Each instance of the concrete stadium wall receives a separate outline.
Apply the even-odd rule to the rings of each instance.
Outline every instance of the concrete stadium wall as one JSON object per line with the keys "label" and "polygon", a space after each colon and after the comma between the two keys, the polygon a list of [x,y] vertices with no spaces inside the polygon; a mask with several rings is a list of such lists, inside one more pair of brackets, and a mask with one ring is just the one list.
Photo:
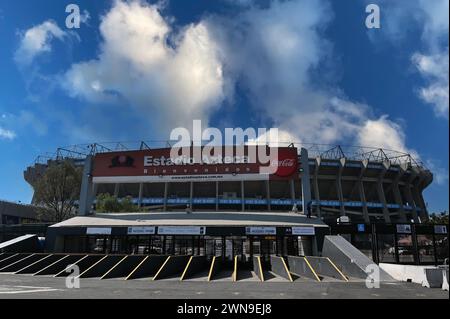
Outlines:
{"label": "concrete stadium wall", "polygon": [[126,278],[126,280],[142,278],[147,278],[154,277],[163,264],[167,259],[168,256],[164,255],[150,255],[139,264]]}
{"label": "concrete stadium wall", "polygon": [[379,265],[381,269],[388,273],[393,279],[400,281],[408,281],[422,285],[431,288],[442,287],[443,281],[443,272],[444,270],[434,266],[401,265],[395,264],[380,263]]}

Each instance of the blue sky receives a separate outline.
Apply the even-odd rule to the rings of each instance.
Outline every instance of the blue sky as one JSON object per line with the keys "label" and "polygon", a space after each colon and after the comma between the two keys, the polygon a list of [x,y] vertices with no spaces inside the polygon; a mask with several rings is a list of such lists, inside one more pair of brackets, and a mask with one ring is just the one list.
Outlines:
{"label": "blue sky", "polygon": [[[278,127],[286,137],[297,141],[335,144],[377,146],[412,153],[431,168],[436,178],[425,194],[430,211],[448,210],[448,0],[374,1],[322,1],[318,0],[264,1],[239,0],[153,1],[52,1],[0,0],[0,151],[2,155],[0,170],[0,199],[29,202],[33,192],[23,179],[23,171],[40,154],[54,151],[59,146],[90,142],[166,139],[171,129],[178,126],[189,126],[194,118],[215,127]],[[65,8],[70,2],[79,5],[83,18],[79,29],[67,29]],[[377,3],[381,11],[381,29],[367,29],[365,7],[369,3]]]}

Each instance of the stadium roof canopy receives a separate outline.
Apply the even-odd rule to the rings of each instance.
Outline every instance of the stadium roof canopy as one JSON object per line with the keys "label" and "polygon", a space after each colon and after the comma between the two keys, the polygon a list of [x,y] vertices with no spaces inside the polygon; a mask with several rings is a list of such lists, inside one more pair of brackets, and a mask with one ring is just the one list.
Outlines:
{"label": "stadium roof canopy", "polygon": [[[344,158],[357,161],[367,160],[371,162],[384,162],[388,161],[395,165],[406,164],[413,167],[427,168],[420,160],[416,159],[410,154],[403,152],[381,148],[360,146],[352,146],[308,143],[286,142],[278,142],[276,145],[280,147],[289,147],[306,148],[310,158],[333,159],[339,159]],[[47,153],[37,157],[34,163],[46,164],[50,160],[60,160],[68,158],[81,160],[90,155],[109,152],[138,150],[153,149],[170,147],[176,142],[164,141],[139,141],[135,142],[111,142],[73,145],[59,148],[53,153]]]}

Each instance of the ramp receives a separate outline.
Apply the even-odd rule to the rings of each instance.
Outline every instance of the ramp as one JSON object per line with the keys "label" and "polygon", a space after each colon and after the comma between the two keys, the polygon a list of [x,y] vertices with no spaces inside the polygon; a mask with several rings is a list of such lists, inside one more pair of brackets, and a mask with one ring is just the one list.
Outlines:
{"label": "ramp", "polygon": [[27,254],[19,253],[10,256],[0,261],[0,269],[1,269],[14,263],[22,259],[31,255],[32,254]]}
{"label": "ramp", "polygon": [[348,281],[348,279],[337,267],[328,257],[305,256],[311,266],[315,271],[319,277],[329,277],[341,280]]}
{"label": "ramp", "polygon": [[12,253],[0,253],[0,261],[1,261],[7,258],[12,256],[14,254]]}
{"label": "ramp", "polygon": [[272,272],[279,276],[284,278],[292,282],[293,280],[289,270],[283,257],[274,256],[270,256],[271,268]]}
{"label": "ramp", "polygon": [[88,255],[76,254],[78,255],[67,255],[62,258],[54,263],[46,267],[34,274],[33,275],[33,276],[46,275],[51,275],[53,276],[63,271],[67,268],[67,266],[75,263],[86,256]]}
{"label": "ramp", "polygon": [[220,259],[215,256],[213,256],[211,263],[209,272],[208,277],[208,281],[210,281],[214,279],[222,269],[222,263]]}
{"label": "ramp", "polygon": [[190,278],[196,274],[203,272],[207,267],[207,263],[206,256],[191,256],[186,266],[180,279],[180,281]]}
{"label": "ramp", "polygon": [[[79,268],[79,272],[78,276],[82,273],[87,269],[100,260],[103,256],[104,255],[87,255],[85,256],[74,263],[71,265],[75,265]],[[67,264],[65,269],[58,273],[53,277],[66,277],[73,273],[71,272],[67,272],[66,269],[70,264]]]}
{"label": "ramp", "polygon": [[113,267],[122,259],[124,258],[124,255],[107,255],[105,256],[104,256],[99,260],[84,271],[80,273],[79,278],[90,278],[101,277],[106,273]]}
{"label": "ramp", "polygon": [[288,256],[288,260],[290,272],[300,277],[304,277],[315,280],[320,282],[321,280],[320,278],[314,269],[309,262],[305,257],[292,256]]}
{"label": "ramp", "polygon": [[263,282],[265,281],[264,277],[263,268],[261,263],[261,259],[260,256],[254,256],[253,259],[253,270],[259,279]]}
{"label": "ramp", "polygon": [[42,252],[42,248],[39,242],[38,235],[29,234],[28,235],[24,235],[2,243],[0,243],[0,252],[26,253],[31,252]]}
{"label": "ramp", "polygon": [[157,280],[173,276],[180,275],[181,275],[186,266],[190,256],[169,256],[165,261],[156,274],[153,278],[153,280]]}
{"label": "ramp", "polygon": [[39,271],[52,264],[66,256],[67,255],[54,254],[50,254],[52,255],[47,255],[47,257],[45,257],[17,271],[16,274],[33,274]]}
{"label": "ramp", "polygon": [[42,259],[47,256],[49,256],[46,254],[33,254],[31,255],[26,257],[1,269],[0,268],[0,272],[16,272],[21,269],[34,263]]}
{"label": "ramp", "polygon": [[168,256],[162,255],[151,255],[145,257],[129,274],[125,279],[126,280],[154,277],[158,271],[162,266],[166,260],[167,260]]}
{"label": "ramp", "polygon": [[138,255],[128,255],[122,259],[113,267],[106,273],[101,277],[101,279],[105,279],[116,278],[127,277],[144,259],[148,256]]}
{"label": "ramp", "polygon": [[368,275],[374,272],[374,270],[379,271],[381,281],[395,281],[392,277],[361,252],[349,242],[339,235],[335,236],[326,235],[325,237],[321,256],[330,258],[335,264],[341,272],[348,276],[362,279],[366,279]]}

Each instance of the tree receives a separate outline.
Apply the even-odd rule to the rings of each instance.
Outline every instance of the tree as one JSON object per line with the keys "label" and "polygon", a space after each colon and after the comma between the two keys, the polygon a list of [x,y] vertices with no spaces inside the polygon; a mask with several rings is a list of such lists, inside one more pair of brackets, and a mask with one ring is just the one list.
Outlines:
{"label": "tree", "polygon": [[96,212],[104,212],[108,213],[113,212],[134,212],[139,211],[139,206],[132,204],[132,197],[126,197],[119,200],[116,196],[112,196],[108,193],[104,194],[99,194],[96,199]]}
{"label": "tree", "polygon": [[60,222],[74,216],[76,212],[77,207],[76,203],[79,197],[82,177],[82,168],[74,165],[72,161],[68,160],[56,161],[51,163],[37,182],[34,188],[36,201],[40,207],[39,212],[39,217],[44,220],[56,222]]}
{"label": "tree", "polygon": [[429,214],[429,217],[426,223],[431,224],[449,224],[449,215],[447,211],[442,211],[444,212],[437,213],[433,213]]}

